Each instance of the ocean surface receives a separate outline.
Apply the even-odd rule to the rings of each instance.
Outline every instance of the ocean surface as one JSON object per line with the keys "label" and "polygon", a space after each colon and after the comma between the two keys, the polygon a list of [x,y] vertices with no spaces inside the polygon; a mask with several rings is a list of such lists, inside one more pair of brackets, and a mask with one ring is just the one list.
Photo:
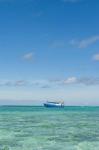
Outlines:
{"label": "ocean surface", "polygon": [[1,106],[0,109],[0,150],[99,150],[99,107],[75,107],[53,108],[35,107],[23,106]]}

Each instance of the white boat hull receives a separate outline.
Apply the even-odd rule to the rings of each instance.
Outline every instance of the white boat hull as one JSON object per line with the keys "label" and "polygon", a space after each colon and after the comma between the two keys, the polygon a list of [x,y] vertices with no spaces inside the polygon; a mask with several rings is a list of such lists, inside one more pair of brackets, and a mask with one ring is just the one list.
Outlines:
{"label": "white boat hull", "polygon": [[44,103],[44,106],[47,107],[62,107],[65,106],[61,103]]}

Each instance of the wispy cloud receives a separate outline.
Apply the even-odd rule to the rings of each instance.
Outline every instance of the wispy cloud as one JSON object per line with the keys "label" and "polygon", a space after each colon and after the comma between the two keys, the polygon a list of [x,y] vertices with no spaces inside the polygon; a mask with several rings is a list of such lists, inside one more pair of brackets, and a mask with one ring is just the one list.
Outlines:
{"label": "wispy cloud", "polygon": [[99,61],[99,52],[97,55],[96,53],[93,57],[93,60],[98,61]]}
{"label": "wispy cloud", "polygon": [[72,86],[73,85],[81,85],[92,86],[99,85],[99,77],[80,77],[82,78],[74,77],[69,77],[65,79],[53,80],[37,80],[31,81],[23,80],[9,81],[11,80],[0,81],[0,86],[13,87],[18,87],[16,88],[21,87],[28,87],[30,86],[40,88],[46,89],[49,88],[53,88],[62,87],[70,85]]}
{"label": "wispy cloud", "polygon": [[82,78],[78,79],[78,83],[86,85],[99,85],[99,78],[95,78],[85,77],[86,78]]}
{"label": "wispy cloud", "polygon": [[13,85],[20,86],[25,86],[27,82],[28,81],[23,80],[19,80],[14,82],[16,83]]}
{"label": "wispy cloud", "polygon": [[66,85],[66,86],[71,85],[84,85],[88,86],[95,85],[99,85],[99,78],[97,77],[80,77],[82,78],[74,77],[68,77],[68,78],[61,80],[56,80],[58,81],[53,80],[52,82],[53,82],[59,86]]}
{"label": "wispy cloud", "polygon": [[30,81],[30,84],[33,86],[41,88],[50,88],[51,86],[51,82],[48,80],[33,80],[35,81]]}
{"label": "wispy cloud", "polygon": [[92,85],[99,85],[99,78],[97,77],[98,78],[88,77],[83,77],[79,78],[75,77],[71,77],[67,78],[65,81],[64,79],[64,83],[65,85],[72,84],[80,84],[89,86]]}
{"label": "wispy cloud", "polygon": [[0,82],[0,86],[11,86],[12,85],[12,81],[8,80],[3,80],[1,81]]}
{"label": "wispy cloud", "polygon": [[4,80],[0,81],[0,86],[6,86],[10,87],[19,86],[26,86],[27,81],[23,80],[18,80],[14,81],[8,80]]}
{"label": "wispy cloud", "polygon": [[99,85],[99,77],[80,77],[80,78],[73,76],[74,77],[69,77],[65,79],[56,80],[52,80],[49,82],[54,82],[55,84],[59,86],[63,86],[64,84],[64,86],[73,85],[83,85],[90,86],[95,85]]}
{"label": "wispy cloud", "polygon": [[94,36],[81,40],[76,40],[74,39],[70,41],[70,44],[79,48],[86,48],[91,45],[96,43],[98,41],[99,43],[99,36]]}
{"label": "wispy cloud", "polygon": [[30,52],[25,54],[21,57],[25,60],[30,61],[34,60],[34,53],[32,52]]}
{"label": "wispy cloud", "polygon": [[64,84],[72,84],[77,83],[77,78],[75,77],[71,77],[67,78],[65,81],[64,79]]}

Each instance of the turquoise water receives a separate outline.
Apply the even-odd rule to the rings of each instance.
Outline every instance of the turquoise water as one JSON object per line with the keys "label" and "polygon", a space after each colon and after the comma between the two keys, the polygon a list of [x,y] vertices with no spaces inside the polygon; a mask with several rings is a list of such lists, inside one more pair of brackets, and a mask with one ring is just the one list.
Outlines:
{"label": "turquoise water", "polygon": [[61,109],[57,108],[58,109],[39,107],[23,107],[19,106],[15,107],[15,106],[11,107],[3,106],[1,107],[0,108],[0,150],[99,150],[99,107],[66,107]]}

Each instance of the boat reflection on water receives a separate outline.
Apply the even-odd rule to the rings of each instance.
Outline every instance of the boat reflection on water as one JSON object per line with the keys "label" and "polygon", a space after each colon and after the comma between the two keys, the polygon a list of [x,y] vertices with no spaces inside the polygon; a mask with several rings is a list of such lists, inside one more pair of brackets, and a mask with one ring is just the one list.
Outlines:
{"label": "boat reflection on water", "polygon": [[57,102],[50,101],[52,102],[46,101],[48,102],[44,103],[44,106],[47,107],[64,107],[64,102],[63,101]]}

